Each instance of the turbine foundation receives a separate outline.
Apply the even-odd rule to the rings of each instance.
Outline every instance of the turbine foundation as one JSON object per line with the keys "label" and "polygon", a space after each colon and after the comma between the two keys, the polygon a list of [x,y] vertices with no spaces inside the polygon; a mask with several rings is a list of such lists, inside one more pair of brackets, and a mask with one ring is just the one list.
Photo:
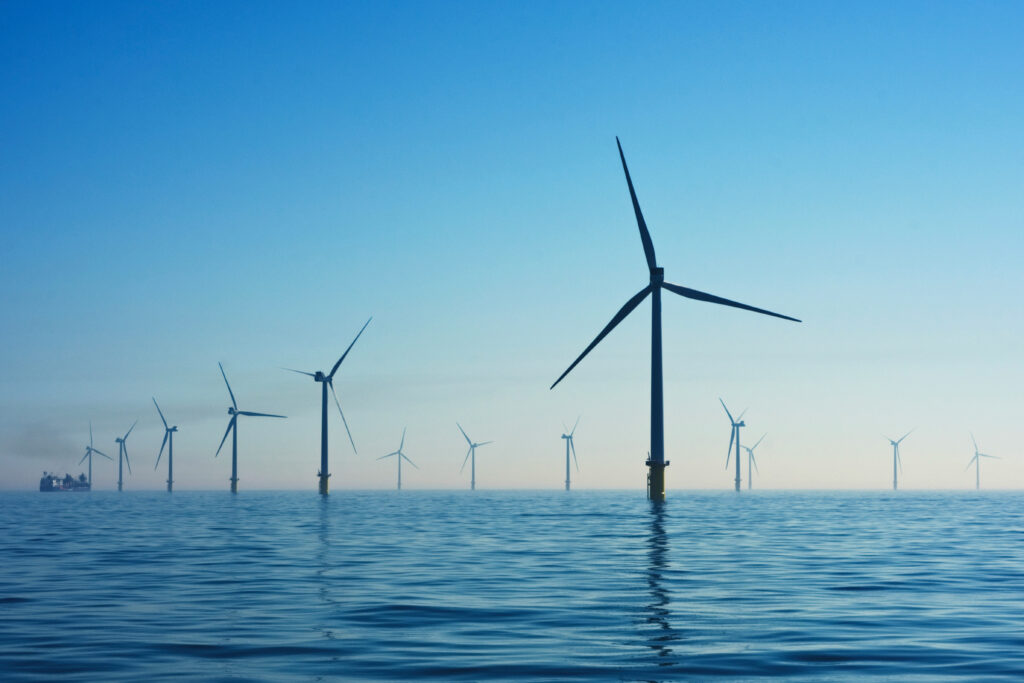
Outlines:
{"label": "turbine foundation", "polygon": [[649,467],[647,494],[648,499],[656,501],[665,501],[665,468],[670,463],[656,463],[649,459],[645,464]]}
{"label": "turbine foundation", "polygon": [[238,492],[238,488],[237,481],[238,483],[238,478],[234,477],[232,477],[230,481],[231,481],[230,491],[233,493],[237,493]]}
{"label": "turbine foundation", "polygon": [[330,474],[326,474],[318,473],[319,483],[318,492],[322,495],[328,495],[329,491],[329,480]]}

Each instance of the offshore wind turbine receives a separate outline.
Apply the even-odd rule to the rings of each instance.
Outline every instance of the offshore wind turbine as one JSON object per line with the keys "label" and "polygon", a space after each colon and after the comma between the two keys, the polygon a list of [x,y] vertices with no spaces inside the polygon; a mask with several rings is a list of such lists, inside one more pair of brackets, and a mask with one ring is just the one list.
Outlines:
{"label": "offshore wind turbine", "polygon": [[471,469],[471,490],[475,490],[475,450],[479,447],[492,443],[494,441],[489,441],[477,443],[472,441],[457,422],[457,426],[469,445],[469,449],[460,470],[460,474],[463,471],[467,460],[472,460]]}
{"label": "offshore wind turbine", "polygon": [[322,384],[321,459],[320,469],[317,474],[319,481],[319,494],[328,495],[328,480],[331,475],[328,471],[328,408],[327,391],[329,387],[340,414],[354,452],[357,453],[356,447],[333,386],[333,378],[339,367],[371,320],[371,316],[357,334],[349,346],[335,364],[328,375],[321,371],[309,372],[285,368],[283,369],[312,377],[314,381]]}
{"label": "offshore wind turbine", "polygon": [[419,469],[414,462],[405,455],[403,451],[406,430],[404,427],[399,448],[394,452],[387,454],[376,459],[380,460],[385,459],[390,457],[397,456],[398,468],[397,490],[401,490],[401,476],[402,460],[405,460],[415,468]]}
{"label": "offshore wind turbine", "polygon": [[720,402],[725,410],[731,424],[730,442],[727,453],[726,469],[728,469],[730,458],[733,452],[733,444],[735,443],[735,489],[738,493],[741,489],[740,440],[740,428],[745,427],[745,423],[743,419],[746,409],[741,413],[738,419],[734,419],[720,397]]}
{"label": "offshore wind turbine", "polygon": [[578,418],[571,432],[564,423],[563,426],[568,434],[564,433],[561,437],[566,443],[566,469],[565,490],[570,491],[570,464],[569,457],[571,448],[572,454],[572,458],[576,465],[577,471],[579,471],[578,462],[575,451],[573,437],[580,418]]}
{"label": "offshore wind turbine", "polygon": [[92,456],[94,453],[113,461],[111,457],[93,447],[93,436],[91,422],[89,423],[90,443],[86,448],[85,453],[79,463],[80,464],[88,458],[88,477],[91,491],[92,477]]}
{"label": "offshore wind turbine", "polygon": [[901,442],[915,430],[912,429],[897,440],[894,440],[888,437],[884,437],[889,441],[893,448],[893,490],[897,490],[898,486],[897,469],[898,468],[899,473],[902,474],[902,462],[899,453],[899,446]]}
{"label": "offshore wind turbine", "polygon": [[237,422],[239,416],[285,418],[286,416],[273,414],[269,414],[238,410],[236,400],[226,377],[222,364],[217,362],[229,392],[233,404],[228,409],[228,413],[231,417],[227,428],[215,455],[217,457],[229,433],[232,433],[232,468],[231,485],[230,489],[232,493],[237,493]]}
{"label": "offshore wind turbine", "polygon": [[752,489],[752,477],[753,471],[759,472],[754,454],[754,451],[761,442],[765,438],[766,434],[763,434],[761,438],[751,447],[743,446],[743,449],[747,451],[748,457],[748,490]]}
{"label": "offshore wind turbine", "polygon": [[173,434],[178,430],[177,426],[169,426],[160,409],[154,397],[153,401],[156,408],[165,427],[165,434],[154,469],[156,470],[160,461],[164,447],[168,446],[168,462],[167,491],[171,493],[173,482]]}
{"label": "offshore wind turbine", "polygon": [[130,462],[127,455],[126,440],[137,423],[137,419],[123,437],[116,438],[115,441],[119,446],[118,469],[118,479],[117,488],[119,492],[123,490],[123,480],[122,475],[123,473],[122,462],[127,464],[129,473],[131,474]]}
{"label": "offshore wind turbine", "polygon": [[970,433],[974,449],[974,455],[969,462],[965,471],[970,468],[971,464],[974,464],[976,469],[976,489],[980,489],[980,458],[984,457],[994,459],[1002,459],[1000,457],[980,453],[975,439],[972,432]]}
{"label": "offshore wind turbine", "polygon": [[646,464],[649,468],[648,479],[648,497],[655,500],[663,500],[665,496],[664,468],[670,463],[664,457],[664,424],[662,366],[661,294],[663,289],[687,298],[734,307],[797,322],[798,319],[772,312],[685,287],[665,282],[664,269],[657,265],[652,240],[642,214],[618,138],[616,138],[619,153],[637,222],[649,272],[649,283],[623,305],[608,324],[559,378],[551,385],[552,389],[608,334],[650,294],[652,303],[651,364],[651,442],[650,453]]}

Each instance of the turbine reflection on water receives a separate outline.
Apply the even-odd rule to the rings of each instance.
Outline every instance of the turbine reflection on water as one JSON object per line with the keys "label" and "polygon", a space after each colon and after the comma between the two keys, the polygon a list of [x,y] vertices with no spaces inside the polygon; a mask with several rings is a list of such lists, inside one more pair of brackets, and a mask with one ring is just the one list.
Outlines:
{"label": "turbine reflection on water", "polygon": [[651,531],[648,541],[648,565],[646,578],[651,597],[650,601],[645,607],[645,622],[655,631],[650,635],[649,646],[656,656],[656,665],[665,667],[677,664],[677,659],[673,654],[672,644],[679,640],[679,634],[669,621],[670,613],[670,595],[664,584],[664,575],[667,565],[668,538],[665,529],[665,503],[658,501],[651,501]]}

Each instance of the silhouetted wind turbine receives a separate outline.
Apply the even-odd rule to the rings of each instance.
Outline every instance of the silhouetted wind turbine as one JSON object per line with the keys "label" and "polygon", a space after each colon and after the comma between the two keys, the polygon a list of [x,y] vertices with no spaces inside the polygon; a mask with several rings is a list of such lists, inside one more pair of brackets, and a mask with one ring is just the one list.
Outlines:
{"label": "silhouetted wind turbine", "polygon": [[730,442],[727,453],[727,458],[726,469],[728,469],[729,463],[733,450],[733,445],[735,441],[735,489],[738,493],[741,489],[740,442],[740,428],[745,427],[745,423],[743,419],[746,409],[741,413],[738,419],[734,419],[720,397],[720,402],[725,410],[730,421],[731,425]]}
{"label": "silhouetted wind turbine", "polygon": [[976,466],[976,489],[980,489],[980,458],[984,457],[994,459],[1002,459],[1000,457],[980,453],[975,439],[972,432],[970,433],[975,452],[974,455],[969,462],[965,471],[973,464]]}
{"label": "silhouetted wind turbine", "polygon": [[460,474],[463,471],[467,460],[472,459],[471,470],[471,490],[475,490],[475,451],[478,447],[492,443],[494,441],[489,441],[477,443],[473,442],[466,434],[466,433],[457,422],[457,426],[469,445],[469,449],[460,470]]}
{"label": "silhouetted wind turbine", "polygon": [[169,426],[161,411],[154,397],[153,402],[157,409],[161,419],[165,427],[165,436],[162,443],[154,469],[156,470],[160,461],[164,447],[168,445],[168,462],[167,491],[171,493],[173,482],[173,434],[178,430],[177,426]]}
{"label": "silhouetted wind turbine", "polygon": [[743,449],[747,451],[748,455],[748,490],[752,489],[752,475],[753,471],[759,472],[754,454],[754,449],[761,443],[767,434],[763,434],[761,438],[751,447],[743,446]]}
{"label": "silhouetted wind turbine", "polygon": [[579,470],[578,463],[575,452],[573,437],[580,418],[578,418],[571,432],[564,423],[563,426],[568,433],[565,433],[560,437],[566,441],[566,474],[565,487],[566,491],[570,491],[570,462],[569,460],[571,448],[573,461],[575,462],[578,472]]}
{"label": "silhouetted wind turbine", "polygon": [[85,453],[79,463],[80,464],[88,458],[88,474],[90,489],[91,491],[92,477],[92,455],[95,453],[112,461],[113,459],[104,453],[93,447],[93,434],[90,420],[89,426],[90,436],[90,441],[89,446],[86,447]]}
{"label": "silhouetted wind turbine", "polygon": [[616,138],[621,161],[626,178],[649,270],[650,283],[629,300],[625,304],[591,343],[558,379],[551,387],[552,389],[613,329],[650,294],[652,298],[651,408],[651,447],[647,464],[649,468],[648,483],[648,497],[657,500],[663,500],[665,496],[664,469],[669,463],[664,459],[664,425],[662,367],[661,290],[665,289],[687,298],[734,307],[798,322],[797,319],[726,299],[685,287],[665,282],[663,268],[657,266],[653,244],[636,196],[620,143]]}
{"label": "silhouetted wind turbine", "polygon": [[309,372],[285,368],[287,370],[312,377],[314,381],[322,384],[322,407],[321,460],[320,469],[317,474],[319,481],[319,494],[327,495],[329,489],[328,480],[331,475],[328,471],[328,422],[327,417],[328,411],[327,390],[329,386],[337,406],[354,452],[357,453],[354,442],[333,386],[333,378],[339,367],[371,320],[372,316],[364,325],[348,347],[333,367],[330,373],[325,375],[324,371]]}
{"label": "silhouetted wind turbine", "polygon": [[127,455],[126,440],[137,423],[137,419],[123,437],[116,438],[115,441],[119,446],[118,471],[118,482],[117,486],[119,491],[123,491],[122,465],[122,461],[127,464],[129,473],[131,474],[130,462]]}
{"label": "silhouetted wind turbine", "polygon": [[263,417],[283,418],[287,417],[282,415],[268,414],[238,410],[236,401],[222,365],[219,361],[218,363],[223,377],[228,389],[232,402],[232,406],[228,408],[228,413],[231,417],[229,424],[215,455],[217,457],[227,437],[228,433],[232,433],[232,465],[231,488],[231,493],[237,493],[237,419],[240,415],[244,416]]}
{"label": "silhouetted wind turbine", "polygon": [[401,475],[402,461],[403,459],[416,468],[419,469],[414,462],[405,455],[403,451],[406,429],[404,428],[399,448],[394,452],[387,454],[376,459],[380,460],[385,459],[393,456],[397,456],[398,466],[397,490],[401,490]]}
{"label": "silhouetted wind turbine", "polygon": [[896,490],[898,486],[897,467],[900,474],[902,474],[902,464],[899,452],[899,446],[902,441],[914,431],[914,428],[897,440],[894,440],[888,437],[884,437],[889,441],[893,448],[893,489]]}

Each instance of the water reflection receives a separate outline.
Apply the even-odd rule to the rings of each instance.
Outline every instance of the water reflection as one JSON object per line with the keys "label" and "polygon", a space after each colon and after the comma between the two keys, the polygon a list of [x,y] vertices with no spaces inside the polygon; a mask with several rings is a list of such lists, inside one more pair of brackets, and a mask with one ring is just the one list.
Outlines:
{"label": "water reflection", "polygon": [[645,607],[645,622],[654,630],[649,635],[648,645],[656,656],[656,665],[665,667],[677,664],[677,659],[673,654],[672,644],[679,640],[679,635],[670,622],[670,595],[665,586],[665,574],[667,566],[668,539],[665,530],[666,504],[661,502],[651,502],[651,531],[648,541],[648,568],[646,577],[651,599]]}

